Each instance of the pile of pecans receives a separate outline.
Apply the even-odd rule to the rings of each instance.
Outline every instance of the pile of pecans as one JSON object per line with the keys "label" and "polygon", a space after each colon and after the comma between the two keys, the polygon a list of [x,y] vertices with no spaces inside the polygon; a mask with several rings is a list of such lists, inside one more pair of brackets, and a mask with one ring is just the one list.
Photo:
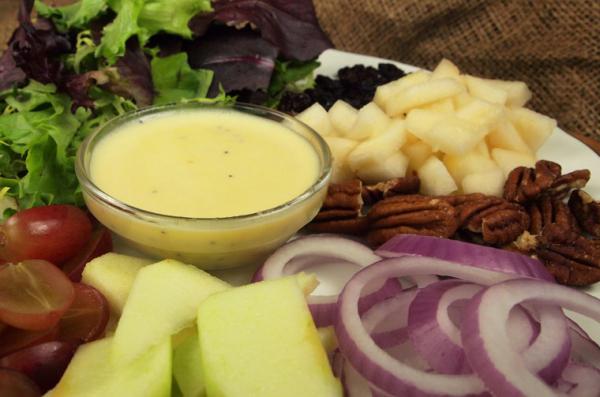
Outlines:
{"label": "pile of pecans", "polygon": [[365,236],[370,245],[377,246],[398,234],[416,234],[458,239],[518,251],[541,260],[559,283],[575,286],[584,286],[600,281],[600,202],[594,200],[583,189],[590,177],[590,170],[578,170],[563,175],[559,164],[541,159],[534,168],[518,167],[510,173],[505,184],[503,198],[476,194],[441,196],[419,195],[419,179],[415,175],[394,179],[374,185],[364,185],[359,179],[331,185],[321,211],[309,225],[310,231],[322,233],[338,233]]}

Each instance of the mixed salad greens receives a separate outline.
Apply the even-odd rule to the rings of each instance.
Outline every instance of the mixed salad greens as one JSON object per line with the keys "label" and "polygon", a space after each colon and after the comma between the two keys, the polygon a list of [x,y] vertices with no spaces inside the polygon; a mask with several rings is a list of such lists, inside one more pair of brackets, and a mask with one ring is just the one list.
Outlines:
{"label": "mixed salad greens", "polygon": [[[16,199],[21,209],[48,204],[83,204],[74,169],[74,160],[78,146],[91,131],[117,115],[145,106],[184,101],[232,101],[243,92],[260,93],[262,103],[276,105],[284,90],[296,84],[305,89],[318,63],[314,59],[331,44],[318,24],[312,2],[308,0],[220,0],[213,3],[209,0],[80,0],[68,6],[53,8],[38,0],[22,0],[19,12],[19,24],[0,59],[0,186],[2,193]],[[38,17],[32,17],[34,6]]]}

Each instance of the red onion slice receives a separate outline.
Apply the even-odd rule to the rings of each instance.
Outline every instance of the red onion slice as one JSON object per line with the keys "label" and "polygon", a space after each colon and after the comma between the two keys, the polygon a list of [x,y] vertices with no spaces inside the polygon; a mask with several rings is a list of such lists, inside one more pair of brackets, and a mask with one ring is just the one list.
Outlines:
{"label": "red onion slice", "polygon": [[419,291],[410,306],[408,320],[408,329],[409,337],[415,349],[436,372],[448,374],[463,374],[472,372],[470,366],[465,357],[460,339],[460,331],[451,319],[448,310],[451,304],[471,298],[484,287],[457,280],[444,280],[429,286]]}
{"label": "red onion slice", "polygon": [[377,303],[362,316],[362,321],[365,328],[379,347],[384,349],[398,345],[408,340],[408,332],[407,328],[409,306],[413,300],[416,294],[416,289],[411,289],[402,292],[396,296]]}
{"label": "red onion slice", "polygon": [[416,256],[412,257],[405,256],[381,261],[358,272],[347,284],[340,296],[338,307],[338,315],[335,328],[340,350],[355,369],[372,384],[391,395],[400,397],[407,395],[420,397],[482,395],[487,391],[483,383],[476,375],[452,375],[429,373],[416,369],[396,360],[376,345],[363,326],[358,309],[358,303],[361,291],[371,280],[415,275],[432,274],[455,277],[468,281],[488,285],[516,277],[513,275],[495,272],[463,264]]}
{"label": "red onion slice", "polygon": [[600,393],[600,372],[597,368],[577,363],[571,362],[565,369],[560,380],[558,381],[557,390],[571,397],[597,397]]}
{"label": "red onion slice", "polygon": [[476,295],[465,308],[462,326],[462,340],[466,355],[474,371],[480,376],[492,393],[505,397],[531,396],[542,397],[554,397],[557,392],[536,376],[529,373],[524,361],[520,359],[518,353],[511,350],[506,329],[504,325],[512,308],[525,301],[535,301],[536,303],[555,304],[582,314],[600,322],[600,300],[575,290],[554,284],[531,279],[519,279],[504,282],[490,287]]}
{"label": "red onion slice", "polygon": [[430,257],[464,264],[500,272],[513,274],[550,281],[554,281],[553,277],[539,261],[530,257],[509,251],[453,240],[427,236],[405,235],[398,235],[388,241],[376,250],[376,254],[382,257],[395,257],[408,254]]}
{"label": "red onion slice", "polygon": [[[409,337],[415,348],[435,371],[448,374],[473,373],[467,360],[463,350],[458,322],[451,319],[450,308],[458,303],[465,303],[484,287],[458,280],[444,280],[419,291],[409,309],[408,327]],[[568,363],[568,354],[564,355],[565,349],[561,345],[568,337],[564,323],[555,321],[555,316],[542,316],[543,328],[556,334],[555,328],[562,327],[562,338],[557,341],[546,338],[546,333],[539,338],[539,327],[534,319],[522,307],[517,306],[510,313],[506,324],[512,348],[519,352],[523,352],[523,358],[531,371],[538,372],[550,383],[557,380],[562,369]]]}

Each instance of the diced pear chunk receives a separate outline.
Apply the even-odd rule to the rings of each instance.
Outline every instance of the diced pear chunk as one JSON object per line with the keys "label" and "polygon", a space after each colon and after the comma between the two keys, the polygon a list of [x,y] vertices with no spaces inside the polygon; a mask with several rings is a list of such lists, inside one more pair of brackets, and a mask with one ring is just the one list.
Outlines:
{"label": "diced pear chunk", "polygon": [[475,147],[474,151],[481,155],[482,156],[489,159],[491,158],[489,148],[485,140],[483,140]]}
{"label": "diced pear chunk", "polygon": [[335,183],[339,183],[353,178],[354,174],[350,168],[346,160],[349,153],[357,146],[358,142],[349,139],[337,137],[324,137],[329,147],[333,157],[332,182]]}
{"label": "diced pear chunk", "polygon": [[404,143],[406,139],[406,135],[405,124],[403,120],[393,120],[384,132],[377,136],[361,143],[348,154],[347,161],[351,169],[356,172],[362,168],[376,163],[398,151]]}
{"label": "diced pear chunk", "polygon": [[453,102],[454,108],[458,110],[466,106],[476,99],[467,92],[463,92],[451,98]]}
{"label": "diced pear chunk", "polygon": [[372,184],[390,179],[404,177],[408,166],[408,158],[402,153],[398,151],[389,156],[385,160],[381,160],[376,163],[372,163],[357,170],[356,174],[364,183]]}
{"label": "diced pear chunk", "polygon": [[313,129],[322,136],[330,136],[335,135],[335,130],[333,126],[330,121],[328,112],[318,103],[315,103],[297,115],[296,116],[297,119],[306,124]]}
{"label": "diced pear chunk", "polygon": [[115,315],[120,315],[124,306],[135,278],[140,269],[152,263],[150,260],[113,253],[107,253],[87,263],[82,274],[82,282],[95,288],[104,295],[108,302],[111,310]]}
{"label": "diced pear chunk", "polygon": [[490,147],[500,148],[524,153],[531,154],[531,150],[530,148],[510,121],[507,120],[503,120],[494,126],[490,133],[486,136],[486,140]]}
{"label": "diced pear chunk", "polygon": [[374,98],[374,102],[384,110],[389,99],[394,96],[395,93],[413,85],[425,82],[429,80],[431,73],[427,71],[420,70],[406,75],[399,79],[389,83],[377,87]]}
{"label": "diced pear chunk", "polygon": [[408,130],[431,146],[433,150],[456,155],[460,155],[471,151],[485,136],[488,130],[484,127],[450,114],[445,114],[419,109],[414,109],[407,114],[406,125]]}
{"label": "diced pear chunk", "polygon": [[431,146],[426,143],[422,141],[418,141],[407,145],[402,148],[402,152],[408,157],[409,161],[409,170],[418,170],[423,164],[433,153]]}
{"label": "diced pear chunk", "polygon": [[393,117],[401,115],[407,112],[411,109],[457,95],[465,90],[464,86],[452,78],[441,78],[443,79],[432,80],[411,86],[405,89],[399,91],[393,94],[386,103],[385,109],[387,114]]}
{"label": "diced pear chunk", "polygon": [[533,152],[536,152],[549,137],[556,127],[556,120],[526,108],[518,108],[508,112],[508,115],[510,120]]}
{"label": "diced pear chunk", "polygon": [[485,80],[490,84],[498,88],[502,89],[507,92],[507,97],[506,106],[513,107],[522,107],[531,99],[532,93],[524,82],[518,81],[490,80]]}
{"label": "diced pear chunk", "polygon": [[454,104],[451,98],[445,98],[445,99],[438,101],[432,103],[424,106],[421,108],[424,109],[442,113],[452,113],[455,111],[454,106]]}
{"label": "diced pear chunk", "polygon": [[128,362],[141,355],[150,348],[166,338],[193,324],[199,304],[211,294],[229,288],[228,284],[196,267],[173,260],[168,259],[145,267],[139,271],[135,279],[115,332],[113,344],[113,359],[117,362]]}
{"label": "diced pear chunk", "polygon": [[428,195],[445,195],[453,193],[457,190],[457,186],[454,180],[441,160],[440,160],[435,156],[431,156],[418,170],[418,175],[421,182],[421,193]]}
{"label": "diced pear chunk", "polygon": [[532,155],[508,150],[504,149],[496,148],[491,151],[492,158],[500,167],[504,171],[505,178],[514,169],[521,166],[529,167],[533,167],[535,164],[535,159]]}
{"label": "diced pear chunk", "polygon": [[485,172],[481,172],[470,174],[464,177],[462,181],[462,192],[466,194],[475,193],[481,193],[494,196],[502,196],[505,179],[503,170],[498,167],[496,168]]}
{"label": "diced pear chunk", "polygon": [[364,140],[376,136],[386,130],[390,124],[391,120],[382,109],[373,102],[371,102],[359,110],[356,121],[349,132],[344,136],[347,138],[357,140]]}
{"label": "diced pear chunk", "polygon": [[475,99],[455,113],[458,117],[484,127],[484,128],[489,129],[498,123],[503,115],[504,111],[502,106],[478,99]]}
{"label": "diced pear chunk", "polygon": [[432,73],[432,79],[447,78],[447,77],[456,79],[460,78],[460,72],[458,67],[450,61],[444,57],[438,64]]}
{"label": "diced pear chunk", "polygon": [[506,91],[492,84],[490,84],[488,80],[468,75],[465,75],[464,77],[469,93],[475,97],[496,104],[503,105],[507,102],[508,94]]}
{"label": "diced pear chunk", "polygon": [[200,304],[197,320],[203,373],[208,397],[218,396],[237,397],[259,396],[264,397],[304,397],[308,396],[331,397],[341,397],[343,393],[340,383],[334,376],[302,292],[294,277],[260,282],[244,286],[213,295]]}
{"label": "diced pear chunk", "polygon": [[165,339],[152,348],[146,351],[137,359],[126,365],[117,365],[111,361],[111,355],[113,338],[106,338],[84,344],[79,347],[58,384],[51,392],[51,397],[102,397],[113,396],[142,397],[169,397],[171,392],[172,366],[170,337]]}
{"label": "diced pear chunk", "polygon": [[349,104],[341,100],[337,100],[334,104],[328,111],[330,121],[337,134],[341,136],[347,136],[350,131],[355,123],[358,117],[358,111],[353,107]]}
{"label": "diced pear chunk", "polygon": [[476,151],[474,151],[458,156],[449,154],[444,156],[443,161],[448,171],[452,176],[457,184],[460,185],[465,177],[470,174],[489,171],[498,169],[498,167],[494,161],[487,157],[483,156]]}

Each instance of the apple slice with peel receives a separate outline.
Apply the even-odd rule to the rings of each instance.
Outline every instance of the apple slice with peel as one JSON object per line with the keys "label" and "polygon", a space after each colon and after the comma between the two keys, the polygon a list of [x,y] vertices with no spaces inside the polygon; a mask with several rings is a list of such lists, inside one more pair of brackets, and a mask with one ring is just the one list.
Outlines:
{"label": "apple slice with peel", "polygon": [[271,397],[342,396],[343,391],[339,382],[334,376],[297,279],[292,277],[260,282],[214,294],[202,302],[198,311],[198,330],[204,379],[208,396],[246,397],[251,396]]}
{"label": "apple slice with peel", "polygon": [[111,310],[115,315],[120,315],[127,299],[130,290],[138,271],[143,267],[152,263],[150,260],[112,253],[108,253],[89,262],[84,269],[82,277],[82,282],[93,287],[102,293],[107,300]]}
{"label": "apple slice with peel", "polygon": [[168,259],[142,268],[135,279],[115,332],[112,350],[112,356],[113,362],[123,365],[142,355],[146,351],[166,338],[193,324],[199,304],[210,295],[216,292],[222,291],[230,287],[227,283],[191,265],[187,265],[174,260]]}
{"label": "apple slice with peel", "polygon": [[171,363],[171,347],[170,338],[164,339],[135,360],[126,365],[114,365],[111,358],[113,338],[105,338],[80,346],[58,384],[49,394],[53,397],[108,397],[113,396],[142,397],[169,397],[171,393],[172,368]]}
{"label": "apple slice with peel", "polygon": [[173,352],[173,376],[183,397],[201,397],[205,396],[205,385],[202,373],[202,367],[200,346],[198,336],[195,332],[184,340]]}

